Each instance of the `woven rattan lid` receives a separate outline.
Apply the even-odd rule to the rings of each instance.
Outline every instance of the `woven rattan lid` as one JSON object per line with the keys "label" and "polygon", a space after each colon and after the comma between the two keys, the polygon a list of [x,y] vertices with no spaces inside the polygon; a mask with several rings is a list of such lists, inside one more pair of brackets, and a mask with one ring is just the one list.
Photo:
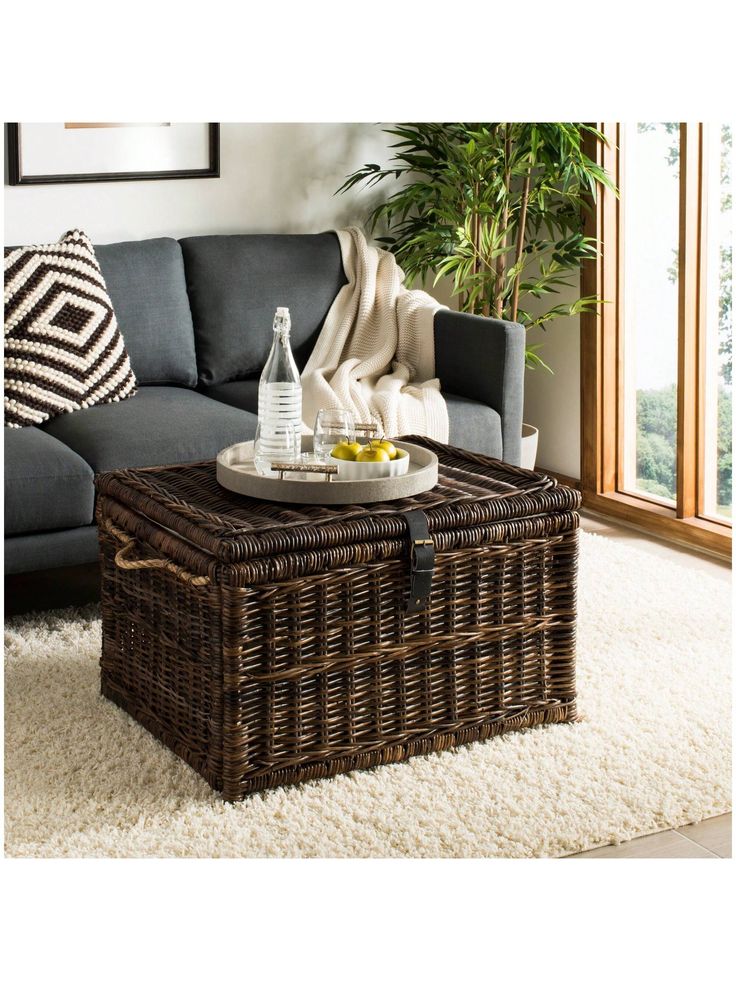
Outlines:
{"label": "woven rattan lid", "polygon": [[560,484],[553,478],[413,435],[404,439],[431,448],[439,458],[439,482],[433,490],[411,498],[374,504],[327,507],[311,505],[286,505],[254,500],[228,491],[218,485],[214,462],[108,472],[97,477],[97,488],[109,510],[110,502],[118,502],[127,512],[141,517],[144,526],[171,533],[222,563],[236,563],[274,555],[392,540],[406,535],[406,525],[401,513],[411,509],[424,509],[432,533],[521,520],[545,514],[577,510],[581,504],[578,492]]}

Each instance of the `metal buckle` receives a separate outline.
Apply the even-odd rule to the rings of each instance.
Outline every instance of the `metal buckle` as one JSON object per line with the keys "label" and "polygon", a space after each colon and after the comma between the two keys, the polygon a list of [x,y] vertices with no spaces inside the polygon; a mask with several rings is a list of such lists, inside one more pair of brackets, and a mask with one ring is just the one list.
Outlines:
{"label": "metal buckle", "polygon": [[420,509],[404,512],[404,517],[408,526],[410,550],[410,564],[409,593],[405,610],[409,613],[421,612],[427,608],[431,591],[435,562],[434,539],[430,537],[426,514]]}
{"label": "metal buckle", "polygon": [[417,555],[416,551],[417,547],[426,546],[433,546],[435,541],[431,538],[425,539],[416,539],[412,540],[410,554],[412,570],[417,568]]}

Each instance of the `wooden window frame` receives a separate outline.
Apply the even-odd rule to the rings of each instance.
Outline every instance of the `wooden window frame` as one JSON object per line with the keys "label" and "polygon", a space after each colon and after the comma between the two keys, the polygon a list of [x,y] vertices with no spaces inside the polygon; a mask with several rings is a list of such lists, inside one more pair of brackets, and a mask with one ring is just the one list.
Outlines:
{"label": "wooden window frame", "polygon": [[[585,218],[585,233],[599,241],[599,256],[583,264],[581,272],[581,295],[596,294],[603,302],[596,311],[581,314],[581,486],[584,508],[624,521],[676,543],[700,548],[731,559],[732,526],[698,514],[703,495],[703,433],[705,322],[703,301],[705,209],[703,175],[704,157],[704,124],[680,125],[680,201],[678,295],[677,481],[676,506],[654,501],[623,488],[624,419],[623,210],[619,197],[603,188]],[[587,151],[611,176],[625,194],[622,146],[623,126],[619,123],[597,123],[607,140],[606,144],[587,136]]]}

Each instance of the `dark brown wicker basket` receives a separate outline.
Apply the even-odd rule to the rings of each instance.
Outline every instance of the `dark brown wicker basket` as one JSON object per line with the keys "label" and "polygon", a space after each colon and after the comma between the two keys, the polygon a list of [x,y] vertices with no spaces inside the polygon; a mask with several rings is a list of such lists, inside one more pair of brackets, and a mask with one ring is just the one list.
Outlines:
{"label": "dark brown wicker basket", "polygon": [[[102,690],[186,761],[229,801],[265,788],[399,760],[485,738],[515,728],[575,719],[575,601],[579,494],[549,478],[416,437],[408,438],[434,449],[440,459],[440,482],[432,492],[398,502],[335,508],[273,505],[234,495],[216,484],[214,463],[111,472],[98,477],[97,517],[102,557]],[[428,609],[408,614],[409,542],[402,511],[423,509],[437,555]]]}

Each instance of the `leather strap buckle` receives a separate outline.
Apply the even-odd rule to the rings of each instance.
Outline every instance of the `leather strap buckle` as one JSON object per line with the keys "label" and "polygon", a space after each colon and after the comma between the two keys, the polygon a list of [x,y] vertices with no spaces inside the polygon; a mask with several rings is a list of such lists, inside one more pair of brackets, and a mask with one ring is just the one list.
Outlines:
{"label": "leather strap buckle", "polygon": [[429,536],[426,514],[421,510],[412,510],[404,513],[410,537],[410,588],[406,609],[408,613],[423,611],[427,607],[431,591],[435,560],[434,540]]}

